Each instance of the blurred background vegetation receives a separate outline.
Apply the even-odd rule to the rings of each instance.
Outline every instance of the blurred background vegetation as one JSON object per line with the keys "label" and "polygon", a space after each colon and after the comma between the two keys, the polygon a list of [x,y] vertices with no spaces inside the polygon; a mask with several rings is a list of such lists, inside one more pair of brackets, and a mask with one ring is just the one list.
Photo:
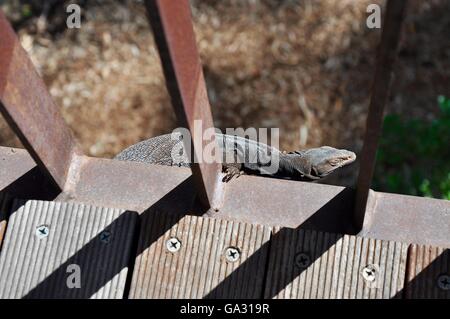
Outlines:
{"label": "blurred background vegetation", "polygon": [[407,120],[398,115],[389,115],[385,117],[383,131],[377,155],[377,163],[374,181],[374,188],[389,192],[408,194],[419,196],[434,197],[450,200],[450,99],[444,96],[439,96],[437,102],[440,113],[436,118],[430,121],[418,118]]}
{"label": "blurred background vegetation", "polygon": [[[366,28],[367,5],[372,3],[385,4],[385,0],[191,0],[191,6],[196,34],[216,126],[222,129],[229,127],[279,127],[281,149],[290,150],[326,145],[353,150],[357,153],[361,150],[376,54],[380,31]],[[171,131],[176,126],[142,0],[45,0],[0,0],[0,7],[7,15],[26,49],[85,152],[92,156],[111,157],[124,148],[141,140]],[[379,152],[373,188],[383,191],[449,199],[450,157],[449,133],[450,61],[450,0],[410,0],[402,36]],[[354,187],[358,166],[356,162],[323,182]],[[66,15],[65,8],[70,2],[82,6],[82,28],[69,30],[65,26]],[[0,145],[20,146],[20,142],[0,118]]]}

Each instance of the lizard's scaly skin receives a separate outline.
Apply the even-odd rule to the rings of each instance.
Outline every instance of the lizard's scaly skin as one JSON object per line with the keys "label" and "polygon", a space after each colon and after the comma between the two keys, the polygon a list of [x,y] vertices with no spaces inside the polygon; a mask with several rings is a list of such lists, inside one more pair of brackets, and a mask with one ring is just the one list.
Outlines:
{"label": "lizard's scaly skin", "polygon": [[[325,176],[337,169],[354,161],[356,157],[355,153],[345,150],[341,150],[326,146],[284,154],[277,149],[262,143],[240,137],[216,133],[217,144],[222,152],[222,161],[225,170],[235,173],[240,170],[255,174],[300,180],[314,180]],[[115,157],[116,160],[136,161],[161,165],[190,167],[190,161],[184,150],[180,133],[157,136],[133,145],[124,150]],[[268,164],[273,164],[273,161],[277,161],[277,171],[270,170]]]}

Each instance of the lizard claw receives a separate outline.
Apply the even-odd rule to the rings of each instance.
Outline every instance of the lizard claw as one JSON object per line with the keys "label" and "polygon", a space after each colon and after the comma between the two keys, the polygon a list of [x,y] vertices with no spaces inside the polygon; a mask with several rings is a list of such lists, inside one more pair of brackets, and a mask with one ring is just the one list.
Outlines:
{"label": "lizard claw", "polygon": [[227,167],[225,171],[226,175],[223,177],[222,181],[224,182],[228,182],[234,177],[238,178],[240,176],[244,174],[244,172],[239,170],[237,167]]}

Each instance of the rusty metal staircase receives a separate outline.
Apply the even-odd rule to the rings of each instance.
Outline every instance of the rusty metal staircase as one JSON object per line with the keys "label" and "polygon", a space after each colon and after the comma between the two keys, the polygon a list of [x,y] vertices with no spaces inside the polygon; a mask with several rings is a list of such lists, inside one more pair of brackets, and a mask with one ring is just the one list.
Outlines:
{"label": "rusty metal staircase", "polygon": [[[0,298],[308,298],[450,298],[450,288],[450,205],[447,201],[376,192],[370,188],[385,102],[388,96],[392,67],[396,54],[406,2],[389,0],[387,6],[367,124],[367,129],[356,190],[344,187],[244,176],[225,184],[221,182],[221,171],[218,164],[198,164],[189,169],[89,157],[82,154],[49,94],[3,14],[0,13],[0,109],[28,151],[0,147]],[[194,121],[202,119],[204,129],[214,126],[193,31],[188,1],[150,0],[145,2],[160,55],[168,89],[179,124],[191,130],[195,153],[200,150],[193,128]],[[78,265],[83,275],[80,290],[67,287],[68,267]]]}

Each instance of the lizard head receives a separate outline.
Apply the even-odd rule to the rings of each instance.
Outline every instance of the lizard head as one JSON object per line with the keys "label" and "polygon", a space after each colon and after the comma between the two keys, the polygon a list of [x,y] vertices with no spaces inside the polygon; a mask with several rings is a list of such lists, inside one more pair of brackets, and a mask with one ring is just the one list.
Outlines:
{"label": "lizard head", "polygon": [[355,161],[356,157],[355,153],[347,150],[339,149],[327,146],[321,146],[323,147],[309,149],[301,151],[297,151],[288,153],[291,159],[294,164],[293,167],[296,179],[305,180],[316,180],[325,177],[337,169]]}

